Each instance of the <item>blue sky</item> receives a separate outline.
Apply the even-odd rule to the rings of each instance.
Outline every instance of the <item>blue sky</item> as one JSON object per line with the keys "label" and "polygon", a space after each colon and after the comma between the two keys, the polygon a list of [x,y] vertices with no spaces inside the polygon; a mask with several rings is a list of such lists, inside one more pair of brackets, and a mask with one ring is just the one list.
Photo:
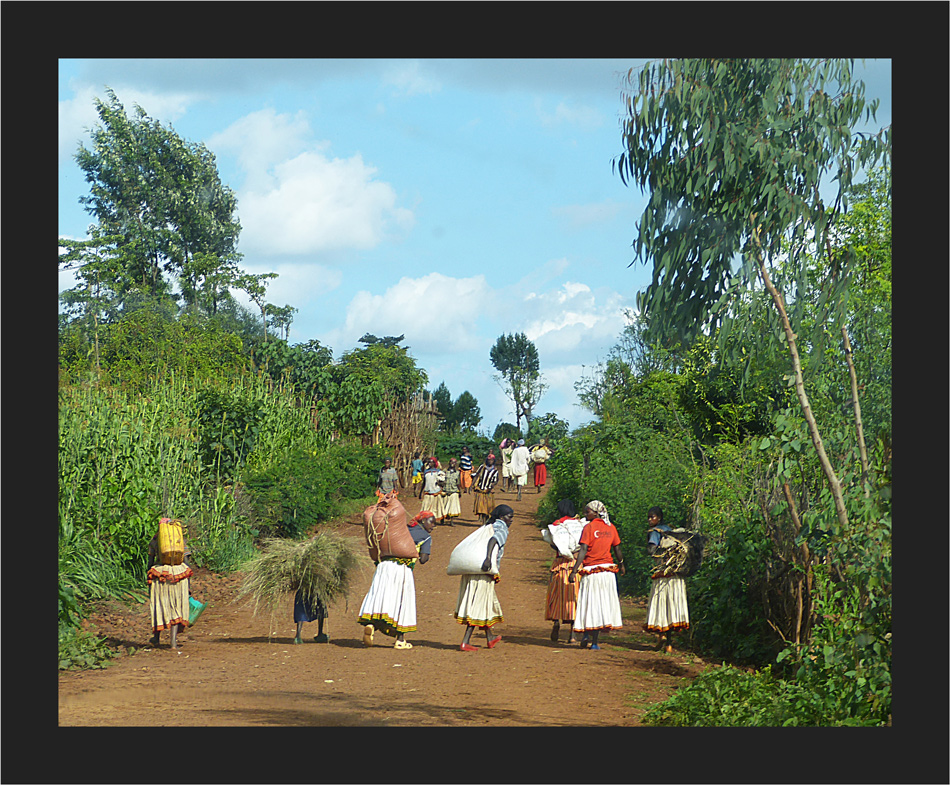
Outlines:
{"label": "blue sky", "polygon": [[[636,293],[650,282],[650,268],[631,263],[635,224],[645,204],[644,195],[623,185],[610,164],[622,152],[620,131],[622,76],[646,62],[637,58],[610,60],[363,60],[149,60],[91,59],[59,61],[59,236],[85,238],[91,218],[77,202],[90,189],[71,156],[98,120],[92,101],[111,87],[130,115],[136,104],[190,142],[203,142],[216,156],[221,180],[237,194],[242,269],[250,273],[278,272],[266,291],[268,302],[298,308],[290,333],[291,344],[317,338],[337,356],[356,347],[362,334],[405,335],[404,343],[429,376],[430,391],[444,381],[454,398],[466,390],[477,398],[483,418],[480,429],[489,433],[502,421],[515,422],[511,404],[493,377],[488,351],[501,333],[523,332],[537,345],[546,391],[534,413],[554,413],[576,427],[592,418],[577,402],[573,383],[604,358],[624,328],[624,310],[634,308]],[[890,60],[869,60],[855,69],[871,96],[882,99],[875,128],[890,124]],[[72,286],[70,274],[60,273],[60,290]]]}

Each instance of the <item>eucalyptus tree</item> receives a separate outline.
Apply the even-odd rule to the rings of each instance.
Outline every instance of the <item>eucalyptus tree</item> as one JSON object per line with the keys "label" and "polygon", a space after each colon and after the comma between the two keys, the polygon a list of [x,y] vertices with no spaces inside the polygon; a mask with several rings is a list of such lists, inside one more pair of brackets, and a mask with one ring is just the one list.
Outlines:
{"label": "eucalyptus tree", "polygon": [[217,292],[220,297],[221,287],[232,278],[208,280],[217,268],[229,269],[240,257],[236,249],[240,226],[235,214],[237,201],[233,191],[221,182],[213,153],[202,144],[185,142],[173,129],[148,116],[139,105],[131,118],[112,90],[107,88],[107,100],[94,100],[99,122],[91,131],[91,148],[80,143],[75,159],[90,185],[90,195],[79,200],[97,221],[102,233],[116,236],[124,265],[122,276],[126,281],[116,288],[123,292],[134,282],[153,296],[169,296],[169,276],[183,279],[185,298]]}
{"label": "eucalyptus tree", "polygon": [[490,359],[498,374],[494,376],[513,403],[516,420],[516,427],[521,430],[520,424],[523,416],[526,429],[534,409],[547,387],[541,380],[539,356],[536,347],[524,333],[503,334],[498,338],[490,351]]}
{"label": "eucalyptus tree", "polygon": [[[730,59],[685,59],[648,62],[638,74],[628,73],[623,128],[624,152],[613,162],[624,184],[634,183],[650,192],[633,245],[637,261],[653,260],[653,278],[638,302],[654,335],[677,334],[684,342],[718,328],[721,356],[734,361],[739,356],[740,342],[732,340],[742,314],[731,307],[760,282],[767,291],[792,368],[791,379],[842,526],[848,521],[841,484],[824,447],[804,384],[799,346],[801,312],[795,292],[808,286],[804,258],[811,249],[823,254],[837,222],[847,207],[847,195],[858,172],[890,157],[890,127],[871,134],[854,131],[860,120],[874,118],[879,101],[866,101],[864,83],[852,78],[852,60]],[[851,256],[843,253],[837,263],[842,271],[824,297],[832,310],[848,287]],[[833,203],[827,204],[820,188],[829,173],[838,187]],[[758,337],[767,341],[775,334],[760,327]]]}

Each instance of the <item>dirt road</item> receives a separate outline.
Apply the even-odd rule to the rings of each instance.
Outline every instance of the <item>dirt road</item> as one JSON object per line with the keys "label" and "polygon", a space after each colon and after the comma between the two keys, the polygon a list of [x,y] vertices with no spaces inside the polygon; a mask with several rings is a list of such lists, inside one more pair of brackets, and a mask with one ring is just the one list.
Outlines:
{"label": "dirt road", "polygon": [[[510,504],[516,512],[502,564],[498,592],[506,620],[496,627],[504,641],[490,651],[480,630],[472,638],[479,652],[459,651],[463,629],[453,617],[459,579],[445,574],[452,547],[477,527],[470,496],[462,496],[462,516],[454,525],[435,528],[431,560],[415,568],[418,631],[407,636],[414,648],[395,651],[391,640],[377,633],[375,646],[364,648],[356,615],[373,573],[360,574],[347,601],[332,606],[326,626],[329,644],[313,643],[317,624],[304,625],[304,645],[293,645],[292,597],[288,597],[287,614],[272,625],[269,616],[253,616],[249,607],[231,603],[241,576],[218,576],[201,569],[193,580],[193,595],[211,603],[198,622],[183,635],[181,652],[169,650],[165,633],[158,649],[149,648],[148,607],[105,606],[91,617],[92,630],[126,652],[104,670],[59,673],[59,725],[69,726],[637,726],[645,708],[671,694],[707,666],[689,653],[664,654],[652,651],[653,638],[640,632],[643,604],[624,602],[625,630],[602,636],[599,653],[580,648],[550,641],[550,623],[544,620],[545,591],[552,552],[532,520],[540,497],[530,486],[518,504],[514,493],[496,492],[495,502]],[[361,518],[354,516],[333,524],[341,533],[362,539]],[[419,510],[419,501],[410,496],[401,498],[411,515]],[[174,689],[175,701],[164,699]]]}

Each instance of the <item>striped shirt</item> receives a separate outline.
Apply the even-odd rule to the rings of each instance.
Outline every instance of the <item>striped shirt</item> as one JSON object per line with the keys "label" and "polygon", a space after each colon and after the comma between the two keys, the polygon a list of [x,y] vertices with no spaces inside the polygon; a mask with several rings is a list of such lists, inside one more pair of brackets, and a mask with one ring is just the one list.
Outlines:
{"label": "striped shirt", "polygon": [[459,459],[459,464],[460,470],[465,471],[471,471],[473,467],[473,461],[471,456],[466,454],[462,454]]}
{"label": "striped shirt", "polygon": [[482,464],[478,469],[473,476],[474,486],[476,490],[487,491],[492,488],[496,482],[498,475],[498,469],[493,466],[490,467],[486,464]]}

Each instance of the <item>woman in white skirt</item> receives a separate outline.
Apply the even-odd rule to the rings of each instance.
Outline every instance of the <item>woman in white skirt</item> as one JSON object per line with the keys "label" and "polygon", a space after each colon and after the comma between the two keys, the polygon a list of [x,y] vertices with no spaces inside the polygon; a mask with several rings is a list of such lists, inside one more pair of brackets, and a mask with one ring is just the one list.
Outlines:
{"label": "woman in white skirt", "polygon": [[364,627],[363,643],[368,646],[373,645],[375,630],[396,638],[394,649],[412,649],[412,644],[405,640],[405,634],[416,630],[416,603],[413,571],[416,562],[423,564],[428,561],[431,551],[431,533],[435,524],[435,518],[432,512],[423,510],[408,523],[409,529],[419,553],[418,559],[383,557],[377,564],[371,585],[360,607],[358,623]]}
{"label": "woman in white skirt", "polygon": [[648,513],[648,554],[658,560],[658,567],[653,571],[651,591],[648,599],[646,620],[644,630],[659,635],[657,649],[663,648],[668,653],[673,652],[672,635],[674,630],[685,630],[689,628],[689,618],[685,582],[682,577],[665,574],[656,553],[661,547],[664,532],[671,531],[671,527],[663,522],[663,513],[661,507],[651,507]]}
{"label": "woman in white skirt", "polygon": [[445,473],[445,481],[443,487],[444,492],[441,518],[437,516],[439,522],[454,526],[453,519],[461,516],[460,499],[461,487],[460,482],[461,474],[458,468],[457,459],[453,457],[449,460],[449,465]]}
{"label": "woman in white skirt", "polygon": [[483,574],[469,574],[461,576],[455,619],[466,627],[460,647],[460,651],[478,651],[477,647],[470,644],[472,633],[476,627],[483,629],[486,635],[488,648],[493,649],[501,640],[501,634],[492,635],[491,629],[496,623],[504,621],[503,612],[495,590],[495,585],[499,579],[498,574],[487,574],[491,567],[493,551],[497,548],[499,565],[504,552],[504,548],[513,518],[513,509],[507,505],[497,505],[490,514],[493,528],[493,535],[488,541],[485,561],[482,565]]}
{"label": "woman in white skirt", "polygon": [[583,650],[589,646],[592,650],[599,650],[599,633],[623,627],[616,576],[618,572],[623,575],[625,571],[619,533],[610,521],[606,507],[601,501],[593,500],[585,507],[585,517],[588,522],[581,533],[579,553],[568,579],[573,582],[580,573],[581,579],[578,594],[574,631],[583,634],[580,645]]}

